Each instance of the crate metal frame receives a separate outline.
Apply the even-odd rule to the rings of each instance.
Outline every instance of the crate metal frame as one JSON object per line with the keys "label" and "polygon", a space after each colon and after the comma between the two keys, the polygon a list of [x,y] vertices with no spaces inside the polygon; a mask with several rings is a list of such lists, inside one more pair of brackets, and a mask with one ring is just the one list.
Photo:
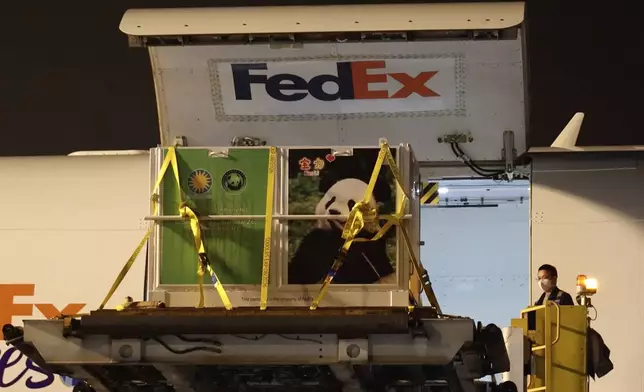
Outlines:
{"label": "crate metal frame", "polygon": [[[293,219],[312,220],[329,218],[325,215],[288,215],[288,152],[292,149],[330,149],[334,151],[344,151],[356,149],[379,149],[374,146],[297,146],[278,148],[278,167],[275,180],[273,212],[271,263],[268,306],[299,306],[308,307],[319,290],[320,285],[291,285],[286,283],[288,260],[288,221]],[[409,302],[409,283],[413,270],[399,227],[396,227],[396,284],[340,285],[331,285],[320,306],[376,307],[385,306],[406,306]],[[147,294],[149,300],[162,301],[172,307],[194,306],[198,297],[198,285],[172,285],[160,283],[160,277],[162,229],[156,222],[182,219],[177,215],[168,215],[161,209],[159,217],[149,216],[145,218],[153,221],[154,227],[149,247],[149,261],[147,271]],[[419,168],[412,151],[409,145],[390,146],[396,151],[396,159],[401,175],[402,185],[410,197],[403,221],[413,244],[417,244],[413,250],[418,258],[419,254],[420,217],[416,207],[418,196]],[[259,306],[260,285],[229,285],[224,286],[234,307],[254,307]],[[163,146],[151,150],[150,158],[151,166],[151,189],[156,181],[164,157]],[[268,149],[268,147],[180,147],[180,149],[206,149],[211,151],[214,159],[219,159],[229,150]],[[204,288],[205,306],[223,307],[219,296],[211,285],[205,284]],[[264,219],[264,216],[239,215],[241,216],[202,217],[205,220],[221,220]],[[163,189],[159,189],[159,202],[163,203]],[[396,188],[396,202],[403,196]],[[390,170],[384,164],[382,170]],[[285,302],[276,298],[286,298]]]}

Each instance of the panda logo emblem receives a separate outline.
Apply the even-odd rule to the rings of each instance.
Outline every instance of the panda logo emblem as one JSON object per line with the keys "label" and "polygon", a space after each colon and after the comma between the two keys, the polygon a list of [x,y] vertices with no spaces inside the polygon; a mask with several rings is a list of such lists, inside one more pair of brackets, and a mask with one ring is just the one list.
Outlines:
{"label": "panda logo emblem", "polygon": [[208,171],[204,169],[196,169],[189,174],[188,181],[188,188],[193,194],[200,195],[208,193],[211,189],[213,181],[212,175]]}
{"label": "panda logo emblem", "polygon": [[239,193],[245,188],[246,184],[246,178],[245,174],[241,171],[236,169],[231,169],[224,173],[222,177],[222,186],[225,191],[231,193]]}

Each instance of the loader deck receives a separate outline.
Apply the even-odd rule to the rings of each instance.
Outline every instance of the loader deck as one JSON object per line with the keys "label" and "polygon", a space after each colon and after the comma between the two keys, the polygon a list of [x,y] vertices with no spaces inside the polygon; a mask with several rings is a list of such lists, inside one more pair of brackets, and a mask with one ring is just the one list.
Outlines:
{"label": "loader deck", "polygon": [[359,390],[380,391],[434,386],[428,390],[470,392],[482,390],[476,379],[510,368],[500,329],[493,325],[482,327],[469,318],[453,317],[437,318],[432,308],[322,308],[315,310],[287,308],[270,308],[264,311],[252,308],[239,308],[229,311],[218,309],[166,308],[152,309],[99,310],[83,316],[44,320],[24,320],[24,328],[7,325],[3,329],[5,339],[43,368],[55,373],[83,380],[77,387],[91,392],[137,390],[180,391],[242,390],[247,391],[282,390],[345,390],[352,385]]}
{"label": "loader deck", "polygon": [[222,308],[179,308],[107,310],[94,311],[71,324],[68,333],[74,336],[85,334],[106,334],[125,338],[151,334],[156,335],[174,334],[181,330],[183,334],[225,334],[234,331],[239,334],[295,334],[299,333],[318,334],[332,333],[345,337],[387,333],[406,333],[416,320],[434,318],[436,313],[430,308],[415,309],[411,312],[406,308],[322,308],[312,311],[308,309],[288,307],[260,310],[256,308],[237,308],[232,311],[228,311]]}

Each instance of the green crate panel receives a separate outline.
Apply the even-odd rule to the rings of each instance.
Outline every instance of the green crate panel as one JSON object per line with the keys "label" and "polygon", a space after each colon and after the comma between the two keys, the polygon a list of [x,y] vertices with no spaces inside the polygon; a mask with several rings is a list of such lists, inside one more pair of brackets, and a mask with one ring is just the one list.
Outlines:
{"label": "green crate panel", "polygon": [[[231,149],[228,158],[210,158],[208,149],[177,149],[177,155],[182,189],[190,206],[200,215],[264,215],[266,208],[267,167],[269,153],[267,149]],[[205,249],[222,284],[260,284],[264,229],[264,220],[238,221],[203,221],[202,227]],[[197,254],[188,222],[162,222],[160,250],[160,284],[175,284],[186,285],[197,284]],[[179,199],[172,171],[168,169],[162,185],[162,215],[177,215]],[[206,283],[210,277],[203,277]]]}

